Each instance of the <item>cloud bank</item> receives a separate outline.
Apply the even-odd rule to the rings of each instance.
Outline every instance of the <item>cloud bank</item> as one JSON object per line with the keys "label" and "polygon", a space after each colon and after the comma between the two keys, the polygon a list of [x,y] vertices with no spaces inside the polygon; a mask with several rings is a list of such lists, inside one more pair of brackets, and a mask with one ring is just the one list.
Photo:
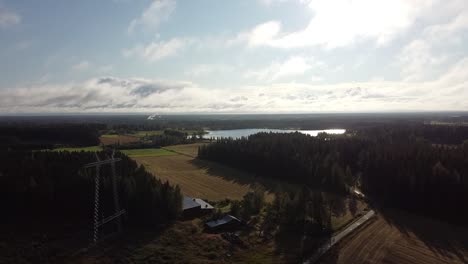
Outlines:
{"label": "cloud bank", "polygon": [[35,112],[136,112],[185,113],[204,112],[219,113],[310,112],[342,112],[380,111],[457,110],[468,109],[468,71],[468,57],[460,61],[439,78],[431,82],[397,82],[379,81],[318,85],[298,83],[278,83],[267,85],[258,85],[229,88],[215,88],[201,87],[191,82],[133,78],[99,77],[84,82],[59,85],[43,85],[28,87],[17,87],[13,89],[0,90],[0,113]]}

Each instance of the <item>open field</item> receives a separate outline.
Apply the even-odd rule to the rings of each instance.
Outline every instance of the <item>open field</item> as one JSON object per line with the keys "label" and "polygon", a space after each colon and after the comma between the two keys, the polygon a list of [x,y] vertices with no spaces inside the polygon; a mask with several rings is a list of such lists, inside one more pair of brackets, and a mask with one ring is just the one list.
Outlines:
{"label": "open field", "polygon": [[177,155],[177,154],[167,150],[160,148],[152,148],[148,149],[137,149],[119,150],[123,153],[133,158],[140,157],[151,157],[166,156]]}
{"label": "open field", "polygon": [[[198,147],[204,143],[170,146],[162,148],[175,155],[163,155],[152,157],[133,157],[139,164],[143,164],[146,168],[160,179],[169,181],[172,184],[178,184],[185,195],[204,198],[212,201],[222,200],[226,198],[235,199],[241,199],[256,183],[264,186],[266,190],[271,192],[280,187],[284,190],[298,190],[299,186],[278,181],[271,179],[259,178],[252,174],[213,162],[196,159]],[[333,213],[332,222],[332,229],[337,230],[346,225],[355,218],[350,212],[348,205],[349,199],[343,199],[341,209],[338,214]],[[364,209],[368,206],[358,199],[356,202],[356,214],[362,213]],[[272,201],[274,195],[270,193],[266,195],[267,201]]]}
{"label": "open field", "polygon": [[[152,157],[165,156],[178,155],[178,154],[168,150],[161,148],[151,148],[147,149],[129,149],[119,150],[123,153],[133,158],[140,157]],[[83,151],[94,152],[101,151],[103,147],[97,146],[92,146],[90,147],[86,147],[64,148],[59,148],[52,150],[55,151],[61,151],[78,152]]]}
{"label": "open field", "polygon": [[101,138],[117,138],[120,136],[117,134],[105,134],[101,135]]}
{"label": "open field", "polygon": [[207,143],[196,143],[194,144],[176,145],[164,147],[166,149],[183,155],[187,155],[195,158],[198,154],[198,147]]}
{"label": "open field", "polygon": [[421,217],[409,215],[403,212],[390,211],[384,215],[381,214],[369,223],[359,229],[336,245],[333,249],[322,258],[318,263],[391,263],[397,264],[404,263],[454,263],[468,263],[468,230],[454,227],[449,225]]}
{"label": "open field", "polygon": [[[151,172],[159,178],[168,181],[172,184],[178,184],[185,195],[204,198],[215,201],[227,198],[234,199],[241,199],[256,183],[264,186],[267,191],[271,191],[281,185],[282,188],[296,188],[294,185],[257,177],[252,174],[209,161],[196,159],[198,146],[203,143],[180,145],[165,147],[165,149],[177,155],[153,157],[133,157],[137,162],[143,165]],[[273,196],[268,194],[267,199],[271,200]]]}
{"label": "open field", "polygon": [[117,135],[113,134],[111,135],[103,135],[99,138],[101,143],[104,145],[121,144],[125,144],[134,142],[138,142],[140,139],[139,137],[127,135]]}
{"label": "open field", "polygon": [[129,136],[139,137],[139,138],[147,136],[161,135],[165,132],[161,130],[154,130],[152,131],[136,131],[133,133],[129,134]]}
{"label": "open field", "polygon": [[211,200],[221,200],[226,198],[237,199],[241,199],[243,195],[248,192],[250,188],[250,184],[240,182],[235,179],[253,178],[251,176],[239,171],[216,164],[207,163],[200,161],[195,162],[193,158],[187,156],[177,155],[153,157],[137,157],[133,158],[140,164],[144,164],[145,168],[162,180],[166,180],[173,184],[178,184],[184,194],[195,197],[200,197]]}
{"label": "open field", "polygon": [[63,148],[57,148],[52,150],[55,151],[61,151],[78,152],[82,151],[91,152],[95,152],[100,151],[103,149],[99,146],[92,146],[88,147],[81,147]]}

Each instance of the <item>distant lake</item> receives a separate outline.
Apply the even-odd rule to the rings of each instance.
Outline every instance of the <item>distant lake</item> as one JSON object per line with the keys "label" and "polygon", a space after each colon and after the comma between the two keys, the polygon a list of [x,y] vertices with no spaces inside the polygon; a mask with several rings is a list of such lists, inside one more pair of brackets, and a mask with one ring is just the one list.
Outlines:
{"label": "distant lake", "polygon": [[288,133],[299,132],[307,135],[316,136],[320,133],[323,132],[330,134],[344,134],[346,130],[344,129],[338,129],[316,130],[297,130],[275,129],[235,129],[231,130],[207,130],[208,133],[204,135],[204,138],[210,139],[211,138],[226,138],[230,137],[235,139],[238,138],[245,137],[261,132],[284,133]]}

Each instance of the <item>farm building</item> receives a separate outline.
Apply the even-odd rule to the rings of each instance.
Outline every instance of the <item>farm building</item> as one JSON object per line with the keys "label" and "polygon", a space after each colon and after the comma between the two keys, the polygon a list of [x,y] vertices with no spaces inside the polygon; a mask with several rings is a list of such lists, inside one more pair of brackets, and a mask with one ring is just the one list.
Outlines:
{"label": "farm building", "polygon": [[209,213],[214,209],[214,207],[208,203],[201,199],[197,198],[193,198],[186,196],[185,196],[183,200],[183,217],[186,218],[196,217],[202,215]]}
{"label": "farm building", "polygon": [[211,221],[205,223],[206,228],[211,231],[219,231],[232,230],[237,228],[241,225],[241,221],[237,218],[231,215],[225,215],[225,216],[219,219]]}

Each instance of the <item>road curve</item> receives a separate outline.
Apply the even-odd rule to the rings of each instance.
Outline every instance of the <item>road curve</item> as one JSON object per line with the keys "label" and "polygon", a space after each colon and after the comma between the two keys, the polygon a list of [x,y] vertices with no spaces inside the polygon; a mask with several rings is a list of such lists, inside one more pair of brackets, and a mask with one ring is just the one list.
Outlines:
{"label": "road curve", "polygon": [[352,224],[342,231],[337,234],[332,236],[331,240],[323,245],[316,251],[312,257],[302,263],[305,264],[312,264],[314,263],[323,255],[334,245],[347,235],[354,231],[355,229],[370,219],[375,215],[375,211],[371,210],[368,212],[363,216],[357,220]]}

